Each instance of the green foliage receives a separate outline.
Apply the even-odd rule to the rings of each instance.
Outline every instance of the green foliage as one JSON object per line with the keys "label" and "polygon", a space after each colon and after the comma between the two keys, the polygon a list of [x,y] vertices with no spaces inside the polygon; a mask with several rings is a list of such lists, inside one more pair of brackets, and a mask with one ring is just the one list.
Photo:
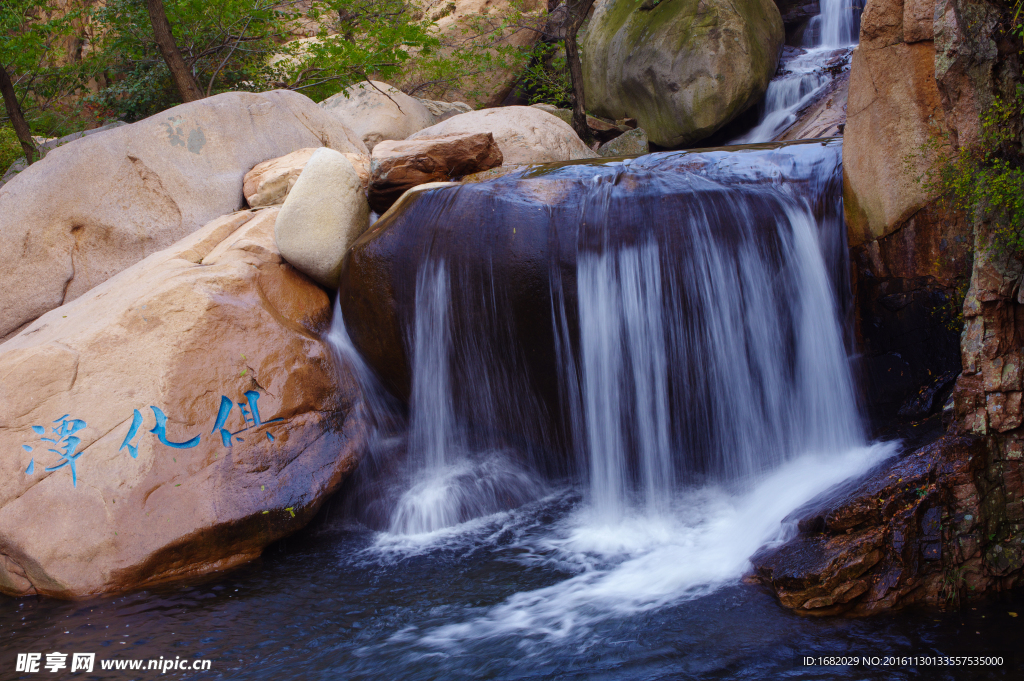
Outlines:
{"label": "green foliage", "polygon": [[530,64],[523,72],[520,79],[520,90],[526,92],[530,103],[545,103],[561,108],[572,108],[572,89],[564,46],[564,41],[560,41],[556,44],[541,43],[534,49]]}
{"label": "green foliage", "polygon": [[[414,96],[442,98],[453,92],[468,100],[494,91],[494,85],[527,64],[531,49],[517,46],[508,38],[524,28],[536,26],[543,16],[524,12],[515,0],[511,10],[445,19],[455,8],[451,2],[426,16],[409,0],[166,0],[164,7],[181,55],[203,93],[208,95],[237,90],[257,92],[280,88],[295,90],[319,101],[353,84],[370,79],[389,81]],[[145,3],[140,0],[106,0],[86,10],[69,12],[63,0],[0,0],[0,28],[11,38],[0,44],[0,60],[15,76],[18,93],[33,133],[48,137],[61,136],[117,118],[133,122],[180,103],[180,98],[156,44]]]}
{"label": "green foliage", "polygon": [[13,128],[8,125],[0,126],[0,177],[18,159],[24,155],[19,141]]}
{"label": "green foliage", "polygon": [[952,152],[947,140],[936,137],[926,146],[925,151],[936,152],[940,161],[921,179],[926,188],[941,195],[951,202],[954,207],[971,215],[982,213],[994,223],[995,247],[999,253],[1024,253],[1024,158],[1021,153],[1020,123],[1024,115],[1024,86],[1018,85],[1015,95],[1010,99],[997,98],[993,104],[981,117],[981,134],[978,143],[963,146]]}
{"label": "green foliage", "polygon": [[492,92],[495,79],[502,79],[522,70],[530,62],[531,48],[518,46],[510,38],[520,31],[530,31],[537,28],[542,18],[523,11],[522,0],[510,0],[508,9],[502,12],[491,11],[486,14],[466,14],[443,28],[435,22],[449,15],[454,9],[454,3],[449,3],[433,14],[429,24],[430,33],[437,41],[434,49],[417,54],[407,64],[398,80],[403,90],[414,96],[442,99],[454,92],[461,98],[470,101],[480,99]]}
{"label": "green foliage", "polygon": [[[404,0],[320,0],[281,2],[274,0],[165,0],[165,9],[182,57],[206,95],[233,90],[260,91],[277,88],[298,90],[318,101],[346,86],[372,76],[385,79],[397,74],[414,52],[427,53],[438,44],[425,21],[414,21]],[[167,67],[153,41],[150,20],[144,4],[133,0],[110,0],[94,14],[97,22],[105,28],[99,50],[112,84],[95,99],[129,120],[143,118],[178,102]]]}
{"label": "green foliage", "polygon": [[82,61],[68,58],[81,44],[76,38],[84,13],[60,7],[56,0],[0,0],[0,33],[6,37],[0,42],[0,62],[11,76],[20,105],[34,134],[50,137],[66,134],[80,128],[75,119],[81,114],[80,97],[75,97],[88,79],[89,73]]}

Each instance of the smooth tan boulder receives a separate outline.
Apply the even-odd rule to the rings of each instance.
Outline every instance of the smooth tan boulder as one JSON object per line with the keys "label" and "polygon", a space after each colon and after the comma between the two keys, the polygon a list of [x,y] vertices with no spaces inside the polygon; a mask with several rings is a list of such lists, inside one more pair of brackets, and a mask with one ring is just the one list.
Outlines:
{"label": "smooth tan boulder", "polygon": [[243,194],[250,208],[258,208],[282,203],[316,148],[303,148],[287,155],[258,164],[245,175],[243,183]]}
{"label": "smooth tan boulder", "polygon": [[[317,148],[305,148],[279,158],[258,164],[244,176],[243,193],[249,206],[253,208],[282,204],[314,152]],[[344,154],[356,171],[365,190],[369,183],[369,157],[363,154]]]}
{"label": "smooth tan boulder", "polygon": [[433,124],[435,120],[430,111],[418,100],[383,82],[372,81],[353,85],[321,102],[321,107],[356,132],[370,151],[381,141],[406,139],[414,133]]}
{"label": "smooth tan boulder", "polygon": [[502,165],[502,154],[491,133],[466,133],[437,137],[425,137],[403,141],[385,141],[376,146],[371,157],[371,179],[368,195],[370,205],[375,212],[383,213],[409,188],[429,182],[447,181],[454,177],[459,177],[491,169]]}
{"label": "smooth tan boulder", "polygon": [[363,442],[362,411],[354,381],[334,364],[320,336],[331,317],[328,295],[282,260],[273,243],[275,208],[227,215],[117,275],[73,301],[46,314],[0,347],[0,528],[0,593],[76,598],[131,589],[229,568],[257,557],[266,545],[303,527],[356,464]]}
{"label": "smooth tan boulder", "polygon": [[1,341],[43,313],[73,299],[149,255],[166,248],[214,218],[244,206],[243,177],[255,164],[305,147],[328,146],[344,152],[367,153],[364,145],[348,128],[299,93],[276,91],[258,94],[227,93],[176,107],[139,122],[88,136],[58,148],[0,188],[0,336]]}
{"label": "smooth tan boulder", "polygon": [[511,106],[499,108],[479,110],[459,115],[420,131],[408,139],[412,140],[461,133],[491,133],[501,152],[504,164],[531,164],[593,158],[598,155],[587,147],[568,124],[549,113],[533,107],[519,106]]}
{"label": "smooth tan boulder", "polygon": [[286,261],[324,287],[331,290],[336,289],[344,256],[350,245],[369,225],[369,208],[359,176],[345,155],[329,149],[321,148],[312,155],[285,201],[276,220],[275,235],[277,246]]}
{"label": "smooth tan boulder", "polygon": [[850,246],[857,246],[890,234],[936,197],[919,179],[930,170],[942,148],[933,144],[943,139],[945,118],[935,77],[935,49],[932,41],[902,42],[905,5],[899,0],[874,0],[867,7],[862,18],[861,45],[854,51],[851,65],[844,149],[844,201]]}

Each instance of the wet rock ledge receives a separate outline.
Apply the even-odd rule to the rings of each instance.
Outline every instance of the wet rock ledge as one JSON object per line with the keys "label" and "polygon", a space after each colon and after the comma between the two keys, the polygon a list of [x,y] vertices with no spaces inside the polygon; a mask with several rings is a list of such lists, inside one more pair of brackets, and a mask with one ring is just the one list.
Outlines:
{"label": "wet rock ledge", "polygon": [[[1010,589],[1017,579],[1021,562],[1020,538],[1007,529],[1024,518],[1009,518],[979,500],[992,498],[987,471],[992,469],[989,451],[982,438],[949,434],[917,450],[884,462],[866,477],[816,499],[793,515],[800,533],[780,546],[764,548],[753,557],[754,578],[775,593],[782,605],[801,615],[868,615],[917,603],[958,603],[974,591]],[[998,495],[1008,501],[1021,499],[1021,480],[999,486]]]}

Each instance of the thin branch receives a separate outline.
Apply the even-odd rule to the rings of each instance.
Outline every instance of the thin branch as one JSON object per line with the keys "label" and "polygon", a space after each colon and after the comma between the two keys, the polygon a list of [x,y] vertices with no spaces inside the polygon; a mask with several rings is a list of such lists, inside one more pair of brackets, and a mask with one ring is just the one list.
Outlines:
{"label": "thin branch", "polygon": [[251,22],[252,17],[250,16],[239,36],[234,45],[222,61],[211,77],[208,86],[206,94],[208,98],[211,95],[213,86],[216,78],[220,72],[234,53]]}
{"label": "thin branch", "polygon": [[379,88],[370,80],[364,69],[362,73],[364,81],[369,84],[376,90],[382,94],[394,103],[398,110],[404,114],[404,112],[401,107],[390,95]]}

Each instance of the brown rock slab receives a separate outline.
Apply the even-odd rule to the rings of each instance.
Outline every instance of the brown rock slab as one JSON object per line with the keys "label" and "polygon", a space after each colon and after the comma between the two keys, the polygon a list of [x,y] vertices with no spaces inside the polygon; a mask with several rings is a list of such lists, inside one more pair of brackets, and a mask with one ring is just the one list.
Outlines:
{"label": "brown rock slab", "polygon": [[899,43],[876,49],[863,45],[854,52],[851,68],[844,151],[844,202],[851,246],[863,244],[890,234],[935,197],[917,178],[931,169],[937,150],[927,146],[935,139],[940,139],[944,128],[944,116],[935,79],[935,49],[930,41],[910,44]]}
{"label": "brown rock slab", "polygon": [[412,140],[382,142],[375,147],[371,160],[371,177],[368,192],[370,205],[377,213],[383,213],[410,187],[431,182],[437,182],[488,170],[502,165],[503,157],[492,133],[480,132],[430,137],[422,137]]}
{"label": "brown rock slab", "polygon": [[319,334],[330,321],[328,294],[280,259],[272,231],[277,208],[229,214],[113,277],[68,304],[47,313],[0,347],[0,512],[0,593],[74,598],[126,590],[230,568],[257,557],[266,545],[301,528],[356,464],[362,443],[361,410],[354,381],[336,368]]}
{"label": "brown rock slab", "polygon": [[974,477],[982,462],[984,446],[979,438],[946,435],[914,452],[886,461],[858,482],[822,496],[800,512],[800,534],[778,547],[763,550],[752,558],[756,577],[777,595],[781,604],[803,615],[872,614],[904,606],[919,600],[935,603],[949,599],[949,575],[961,570],[954,561],[965,561],[975,555],[980,512]]}

